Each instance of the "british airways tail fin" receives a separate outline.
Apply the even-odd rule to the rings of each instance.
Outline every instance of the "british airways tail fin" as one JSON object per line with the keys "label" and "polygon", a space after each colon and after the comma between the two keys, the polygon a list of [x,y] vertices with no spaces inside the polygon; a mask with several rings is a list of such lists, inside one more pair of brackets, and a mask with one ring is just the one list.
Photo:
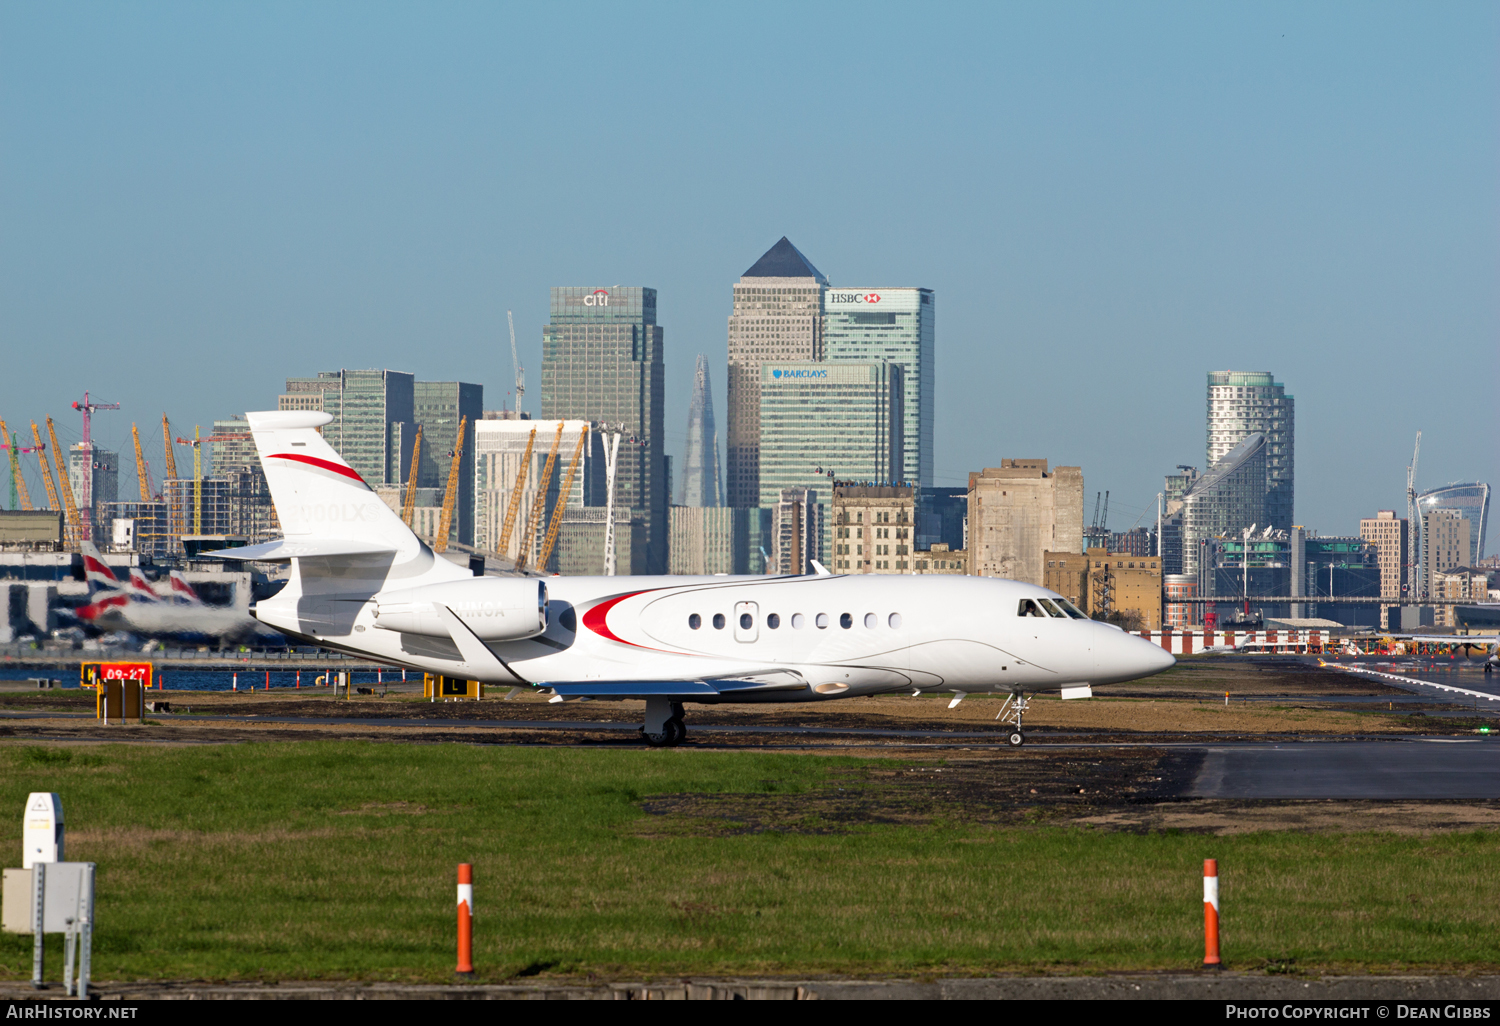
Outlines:
{"label": "british airways tail fin", "polygon": [[118,589],[122,588],[122,583],[107,564],[103,562],[99,551],[95,545],[87,541],[83,541],[80,546],[85,573],[85,578],[91,593],[95,588]]}
{"label": "british airways tail fin", "polygon": [[171,590],[171,595],[174,600],[184,601],[193,605],[202,605],[201,599],[179,570],[172,570],[169,575]]}

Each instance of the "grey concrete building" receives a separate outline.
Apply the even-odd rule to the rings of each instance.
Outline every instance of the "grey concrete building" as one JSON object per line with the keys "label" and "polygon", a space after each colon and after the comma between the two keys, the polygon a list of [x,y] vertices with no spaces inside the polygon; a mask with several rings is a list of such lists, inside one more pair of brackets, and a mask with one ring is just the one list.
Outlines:
{"label": "grey concrete building", "polygon": [[1045,552],[1083,552],[1083,476],[1080,467],[1058,467],[1049,471],[1046,459],[1003,459],[1000,467],[969,474],[969,550],[970,572],[978,576],[1000,577],[1040,585],[1044,584]]}

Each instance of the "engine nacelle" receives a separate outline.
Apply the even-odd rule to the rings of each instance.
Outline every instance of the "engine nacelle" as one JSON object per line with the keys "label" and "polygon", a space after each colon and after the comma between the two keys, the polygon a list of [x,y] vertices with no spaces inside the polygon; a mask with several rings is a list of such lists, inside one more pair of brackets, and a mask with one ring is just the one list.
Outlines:
{"label": "engine nacelle", "polygon": [[546,582],[538,579],[478,577],[471,580],[432,585],[377,595],[374,608],[375,626],[382,629],[427,636],[448,638],[450,633],[436,609],[437,604],[447,606],[483,641],[512,641],[526,639],[543,633],[548,625]]}

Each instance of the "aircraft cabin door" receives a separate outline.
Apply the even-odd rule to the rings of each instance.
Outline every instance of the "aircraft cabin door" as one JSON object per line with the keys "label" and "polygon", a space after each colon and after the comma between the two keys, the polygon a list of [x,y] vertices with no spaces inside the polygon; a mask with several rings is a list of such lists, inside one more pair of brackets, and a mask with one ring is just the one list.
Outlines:
{"label": "aircraft cabin door", "polygon": [[749,643],[757,641],[759,625],[758,620],[758,604],[754,602],[737,602],[734,607],[734,634],[736,642]]}

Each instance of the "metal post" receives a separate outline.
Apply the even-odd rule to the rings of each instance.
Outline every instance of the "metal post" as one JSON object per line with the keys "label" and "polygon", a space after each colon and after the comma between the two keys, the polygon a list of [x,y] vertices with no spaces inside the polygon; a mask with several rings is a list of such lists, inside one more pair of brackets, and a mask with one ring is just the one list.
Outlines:
{"label": "metal post", "polygon": [[34,938],[32,987],[37,990],[46,989],[43,981],[44,959],[44,919],[45,879],[46,863],[38,861],[33,864],[33,932]]}
{"label": "metal post", "polygon": [[77,982],[77,996],[81,999],[87,999],[91,973],[92,913],[94,904],[95,864],[89,864],[86,870],[84,891],[80,901],[79,922],[79,942],[81,946],[79,975]]}
{"label": "metal post", "polygon": [[76,932],[77,918],[68,918],[67,923],[67,929],[65,933],[65,956],[64,981],[65,995],[73,996],[73,986],[76,942],[77,938]]}

